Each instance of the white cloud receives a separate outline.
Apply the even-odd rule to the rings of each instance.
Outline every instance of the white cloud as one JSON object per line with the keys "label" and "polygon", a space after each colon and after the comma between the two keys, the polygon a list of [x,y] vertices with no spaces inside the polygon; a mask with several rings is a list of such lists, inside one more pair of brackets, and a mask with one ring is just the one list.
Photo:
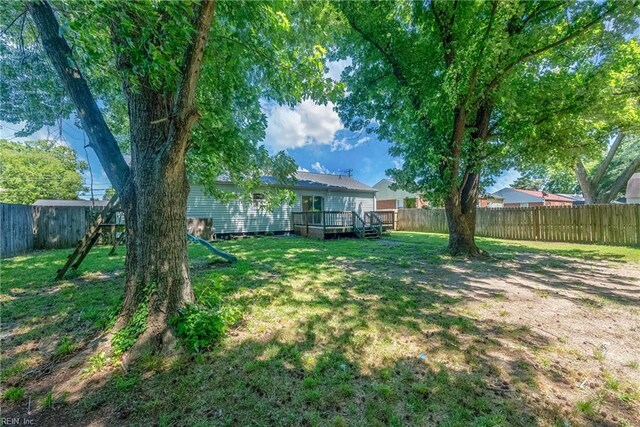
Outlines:
{"label": "white cloud", "polygon": [[349,151],[369,141],[372,138],[366,136],[359,139],[354,143],[349,143],[346,139],[342,139],[334,141],[331,146],[331,152],[338,151]]}
{"label": "white cloud", "polygon": [[326,105],[315,104],[310,99],[296,105],[293,109],[285,106],[276,106],[270,111],[266,132],[265,145],[275,151],[297,148],[312,144],[331,145],[337,131],[343,128],[343,124],[335,111],[333,102]]}
{"label": "white cloud", "polygon": [[321,162],[317,161],[311,165],[311,169],[318,173],[329,174],[331,174],[331,171],[320,163]]}
{"label": "white cloud", "polygon": [[344,70],[347,66],[351,65],[352,63],[351,59],[345,59],[343,60],[335,61],[331,61],[327,64],[328,68],[328,72],[325,74],[334,81],[341,81],[341,75]]}
{"label": "white cloud", "polygon": [[403,166],[403,160],[399,159],[394,159],[392,163],[393,163],[393,167],[396,169],[401,169]]}
{"label": "white cloud", "polygon": [[309,170],[305,168],[298,166],[297,171],[302,172],[309,172]]}

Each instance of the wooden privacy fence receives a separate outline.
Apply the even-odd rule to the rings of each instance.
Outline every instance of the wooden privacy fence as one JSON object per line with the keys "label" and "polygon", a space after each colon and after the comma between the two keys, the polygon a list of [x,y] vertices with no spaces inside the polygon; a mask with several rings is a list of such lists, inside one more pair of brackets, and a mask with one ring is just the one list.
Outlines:
{"label": "wooden privacy fence", "polygon": [[18,205],[0,203],[1,218],[0,223],[0,254],[2,258],[13,256],[34,249],[48,249],[73,247],[86,233],[87,223],[90,218],[91,210],[87,208],[78,206],[62,207]]}
{"label": "wooden privacy fence", "polygon": [[33,219],[32,206],[28,205],[20,205],[0,203],[0,256],[3,258],[26,252],[33,248]]}
{"label": "wooden privacy fence", "polygon": [[[622,245],[640,245],[640,205],[583,205],[585,206],[562,207],[496,208],[479,208],[477,212],[476,225],[476,235],[495,238],[529,240]],[[432,209],[399,209],[397,229],[409,231],[426,231],[447,233],[448,229],[445,212],[441,207]]]}

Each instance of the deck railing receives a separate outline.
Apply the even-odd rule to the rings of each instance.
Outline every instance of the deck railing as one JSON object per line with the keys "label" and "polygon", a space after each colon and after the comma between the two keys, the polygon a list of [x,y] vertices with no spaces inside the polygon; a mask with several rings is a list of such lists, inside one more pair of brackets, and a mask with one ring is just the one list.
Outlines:
{"label": "deck railing", "polygon": [[391,226],[393,229],[395,222],[395,212],[393,211],[373,211],[373,213],[377,215],[382,223],[383,226]]}
{"label": "deck railing", "polygon": [[325,211],[321,212],[293,212],[293,222],[294,226],[317,226],[330,227],[334,228],[339,227],[349,228],[353,226],[353,220],[352,211]]}
{"label": "deck railing", "polygon": [[393,227],[395,219],[395,213],[387,211],[377,211],[365,212],[363,216],[359,215],[356,211],[325,211],[321,212],[292,212],[293,226],[306,227],[308,232],[309,227],[321,227],[325,229],[329,228],[334,229],[338,228],[351,229],[358,235],[363,234],[366,228],[370,227],[374,228],[381,234],[385,226],[389,226]]}
{"label": "deck railing", "polygon": [[382,234],[382,229],[383,223],[381,219],[376,213],[372,211],[367,214],[365,214],[369,216],[369,222],[371,227],[376,229],[378,232],[378,234]]}

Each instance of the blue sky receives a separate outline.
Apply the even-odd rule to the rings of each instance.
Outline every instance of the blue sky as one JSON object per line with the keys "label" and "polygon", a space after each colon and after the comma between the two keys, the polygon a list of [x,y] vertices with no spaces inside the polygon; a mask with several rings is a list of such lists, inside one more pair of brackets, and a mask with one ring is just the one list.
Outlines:
{"label": "blue sky", "polygon": [[[269,118],[264,144],[272,154],[283,149],[298,163],[300,169],[323,173],[346,173],[346,169],[353,169],[352,176],[365,184],[373,185],[385,176],[385,171],[400,164],[402,160],[390,156],[388,152],[389,144],[377,139],[376,134],[355,133],[345,129],[332,105],[317,105],[308,100],[292,108],[285,106],[269,106],[266,111]],[[15,138],[13,134],[23,126],[19,124],[0,122],[0,138],[21,141],[27,139],[54,139],[73,148],[81,159],[89,161],[93,175],[94,196],[100,198],[110,184],[95,154],[90,148],[85,151],[83,131],[75,126],[71,120],[63,120],[62,126],[44,128],[27,138]],[[516,171],[507,171],[500,176],[490,192],[508,186],[519,176]],[[84,174],[85,185],[89,186],[91,181],[91,173],[87,170]],[[84,198],[90,197],[90,193],[80,195]]]}
{"label": "blue sky", "polygon": [[[264,144],[272,154],[284,149],[297,163],[300,169],[312,172],[345,174],[347,169],[352,169],[352,176],[365,184],[373,185],[385,176],[385,170],[401,165],[401,159],[394,158],[388,154],[389,144],[380,140],[373,134],[351,132],[345,128],[334,108],[334,104],[320,105],[308,100],[299,103],[294,108],[264,103],[263,108],[268,118],[268,123]],[[110,184],[94,152],[90,149],[84,150],[85,141],[83,131],[75,126],[71,120],[63,120],[60,126],[43,128],[28,138],[15,138],[13,133],[23,127],[19,124],[0,122],[0,138],[16,140],[35,139],[54,139],[73,148],[81,159],[88,160],[93,176],[94,196],[100,198]],[[494,186],[487,190],[494,191],[510,185],[519,175],[516,171],[510,170],[498,177]],[[348,60],[330,63],[327,75],[338,81],[342,70],[349,64]],[[84,174],[85,184],[89,188],[91,181],[91,173],[87,170]],[[84,198],[91,197],[89,192],[80,196]]]}

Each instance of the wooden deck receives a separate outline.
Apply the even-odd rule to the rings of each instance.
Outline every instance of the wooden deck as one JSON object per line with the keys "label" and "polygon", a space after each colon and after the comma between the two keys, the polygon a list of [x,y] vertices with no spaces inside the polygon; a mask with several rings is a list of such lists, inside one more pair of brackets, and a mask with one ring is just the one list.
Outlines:
{"label": "wooden deck", "polygon": [[379,238],[384,231],[394,228],[395,220],[395,212],[391,211],[373,211],[364,213],[362,216],[354,211],[325,211],[321,212],[293,212],[293,222],[294,232],[300,235],[318,239],[341,237],[374,238]]}

